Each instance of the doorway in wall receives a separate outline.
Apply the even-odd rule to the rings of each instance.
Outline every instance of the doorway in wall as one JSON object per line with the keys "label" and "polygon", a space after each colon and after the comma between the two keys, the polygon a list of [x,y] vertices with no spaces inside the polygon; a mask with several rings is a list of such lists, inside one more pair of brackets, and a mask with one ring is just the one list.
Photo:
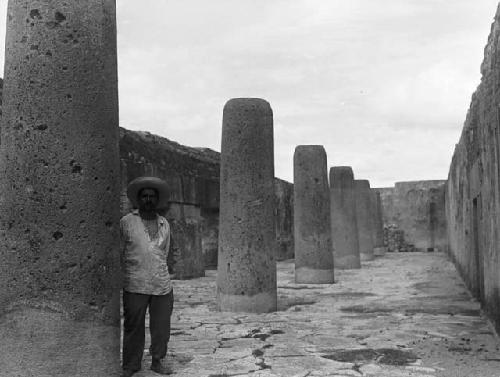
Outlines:
{"label": "doorway in wall", "polygon": [[435,234],[437,225],[436,204],[435,202],[431,201],[429,205],[429,245],[427,249],[427,251],[434,251],[436,250],[435,239]]}
{"label": "doorway in wall", "polygon": [[480,195],[473,199],[472,206],[472,229],[473,237],[472,242],[473,254],[477,271],[476,272],[476,284],[477,288],[475,294],[477,298],[483,301],[484,297],[484,270],[483,257],[481,248],[480,237],[480,222],[481,210],[480,206],[481,204]]}

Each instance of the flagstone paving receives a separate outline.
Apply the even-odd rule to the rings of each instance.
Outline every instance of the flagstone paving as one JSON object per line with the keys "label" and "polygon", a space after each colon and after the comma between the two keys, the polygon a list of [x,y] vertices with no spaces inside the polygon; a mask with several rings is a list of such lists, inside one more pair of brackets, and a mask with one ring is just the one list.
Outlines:
{"label": "flagstone paving", "polygon": [[[208,270],[203,278],[174,282],[175,305],[167,361],[174,369],[173,376],[194,377],[258,376],[263,377],[284,376],[289,377],[324,376],[351,377],[362,376],[385,377],[500,377],[500,342],[481,312],[479,303],[470,296],[455,269],[443,253],[391,253],[364,264],[362,270],[335,270],[335,285],[294,284],[294,266],[292,260],[278,263],[278,312],[264,314],[228,313],[217,312],[215,307],[216,271]],[[134,375],[138,377],[159,376],[148,369],[151,359],[146,350],[142,371]]]}

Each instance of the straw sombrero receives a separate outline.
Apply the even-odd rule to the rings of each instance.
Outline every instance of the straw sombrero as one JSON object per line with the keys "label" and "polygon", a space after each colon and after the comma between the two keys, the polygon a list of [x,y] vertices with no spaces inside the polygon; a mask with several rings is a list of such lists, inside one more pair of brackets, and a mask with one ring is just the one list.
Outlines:
{"label": "straw sombrero", "polygon": [[157,190],[159,196],[159,200],[157,208],[165,208],[168,206],[169,198],[169,194],[168,187],[165,181],[159,178],[155,177],[138,177],[133,180],[128,184],[127,191],[127,195],[130,201],[135,208],[138,208],[137,200],[139,191],[144,188],[149,188]]}

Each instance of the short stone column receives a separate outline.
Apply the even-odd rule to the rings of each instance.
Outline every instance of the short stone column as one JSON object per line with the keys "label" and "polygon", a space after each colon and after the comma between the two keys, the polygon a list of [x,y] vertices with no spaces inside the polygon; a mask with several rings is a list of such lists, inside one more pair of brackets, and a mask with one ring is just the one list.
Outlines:
{"label": "short stone column", "polygon": [[333,252],[331,238],[329,191],[327,172],[327,155],[322,145],[300,145],[295,148],[294,159],[294,236],[295,258],[295,283],[309,283],[326,284],[334,282]]}
{"label": "short stone column", "polygon": [[373,189],[372,190],[373,201],[374,207],[373,215],[374,221],[374,256],[383,256],[386,252],[386,248],[384,244],[384,236],[383,219],[381,198],[379,192]]}
{"label": "short stone column", "polygon": [[361,261],[368,261],[374,259],[374,251],[373,232],[374,228],[372,199],[370,191],[370,185],[368,180],[354,180],[356,207],[356,215],[358,230],[358,238]]}
{"label": "short stone column", "polygon": [[354,178],[352,168],[344,166],[330,168],[330,193],[331,215],[332,241],[334,253],[334,262],[335,268],[342,269],[356,269],[361,268],[356,214],[354,184]]}
{"label": "short stone column", "polygon": [[270,104],[259,98],[239,98],[227,101],[223,113],[220,179],[220,216],[217,285],[217,306],[220,311],[266,312],[275,311],[277,306],[275,206],[274,181],[273,126],[273,116]]}
{"label": "short stone column", "polygon": [[115,376],[120,370],[120,282],[119,259],[120,175],[118,144],[118,108],[115,0],[64,1],[9,0],[7,25],[3,109],[1,125],[0,172],[0,353],[0,374],[7,376],[45,376]]}

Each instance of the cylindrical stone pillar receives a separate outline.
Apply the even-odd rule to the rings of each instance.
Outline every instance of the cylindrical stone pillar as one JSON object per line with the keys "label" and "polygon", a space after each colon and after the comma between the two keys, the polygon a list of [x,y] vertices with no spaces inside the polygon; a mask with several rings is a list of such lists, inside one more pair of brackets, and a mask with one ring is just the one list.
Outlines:
{"label": "cylindrical stone pillar", "polygon": [[331,213],[332,241],[334,253],[334,262],[335,268],[342,269],[356,269],[361,268],[355,205],[354,179],[352,167],[342,166],[330,168],[330,195]]}
{"label": "cylindrical stone pillar", "polygon": [[386,249],[384,243],[384,238],[383,219],[381,198],[379,192],[373,189],[372,190],[374,209],[373,213],[374,217],[374,256],[382,256],[386,254]]}
{"label": "cylindrical stone pillar", "polygon": [[0,336],[0,374],[7,376],[45,376],[114,376],[120,371],[119,248],[120,172],[118,146],[118,110],[115,0],[64,1],[9,0],[8,9],[0,161]]}
{"label": "cylindrical stone pillar", "polygon": [[322,145],[300,145],[295,148],[294,159],[294,236],[295,258],[295,283],[314,283],[323,284],[334,283],[334,276],[333,255],[331,237],[329,192],[327,172],[327,155]]}
{"label": "cylindrical stone pillar", "polygon": [[374,252],[373,231],[374,227],[373,216],[373,208],[370,190],[370,185],[368,180],[354,180],[356,208],[356,215],[358,230],[358,238],[361,261],[368,261],[374,259]]}
{"label": "cylindrical stone pillar", "polygon": [[220,216],[217,283],[217,304],[220,311],[269,312],[277,310],[276,251],[273,134],[273,114],[269,103],[261,99],[253,98],[239,98],[228,101],[224,107],[222,133],[220,177]]}

